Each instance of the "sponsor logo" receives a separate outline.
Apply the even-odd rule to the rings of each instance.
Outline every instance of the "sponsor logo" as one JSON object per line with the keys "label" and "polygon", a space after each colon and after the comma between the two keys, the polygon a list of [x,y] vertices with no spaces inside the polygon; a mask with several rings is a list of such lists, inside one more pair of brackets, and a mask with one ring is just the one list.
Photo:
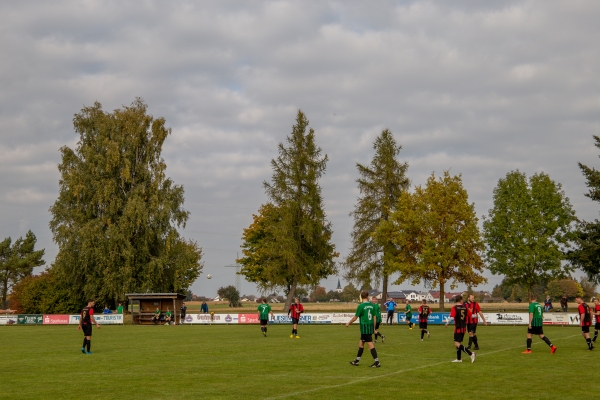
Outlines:
{"label": "sponsor logo", "polygon": [[43,324],[69,324],[69,315],[44,315],[43,318]]}
{"label": "sponsor logo", "polygon": [[193,319],[191,315],[187,315],[185,319],[185,321],[189,323],[193,321]]}
{"label": "sponsor logo", "polygon": [[255,324],[259,323],[258,314],[238,314],[238,322],[241,324]]}
{"label": "sponsor logo", "polygon": [[232,322],[232,318],[229,314],[225,317],[225,321],[228,323]]}

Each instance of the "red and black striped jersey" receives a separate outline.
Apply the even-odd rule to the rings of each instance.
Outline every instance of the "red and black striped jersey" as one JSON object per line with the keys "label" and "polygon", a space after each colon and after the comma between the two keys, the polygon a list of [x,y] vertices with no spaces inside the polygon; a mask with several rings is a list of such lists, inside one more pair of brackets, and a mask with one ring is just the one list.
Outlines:
{"label": "red and black striped jersey", "polygon": [[468,324],[477,324],[478,322],[478,313],[482,310],[477,302],[467,302],[464,304],[467,309],[469,309],[471,315],[470,316],[467,321]]}
{"label": "red and black striped jersey", "polygon": [[455,328],[453,333],[466,333],[467,322],[470,317],[470,309],[466,308],[464,304],[457,304],[451,308],[450,317],[454,318]]}
{"label": "red and black striped jersey", "polygon": [[[595,312],[596,314],[600,313],[600,304],[599,304],[595,306]],[[596,315],[596,323],[600,323],[600,315]]]}
{"label": "red and black striped jersey", "polygon": [[580,316],[581,322],[581,326],[591,326],[592,320],[589,306],[585,303],[583,303],[579,305],[578,309]]}
{"label": "red and black striped jersey", "polygon": [[431,310],[429,306],[425,305],[421,305],[418,310],[419,314],[419,322],[428,322],[428,318],[431,313]]}
{"label": "red and black striped jersey", "polygon": [[288,313],[288,317],[289,316],[291,312],[291,318],[299,319],[300,318],[300,314],[304,311],[302,304],[298,304],[294,303],[290,305]]}

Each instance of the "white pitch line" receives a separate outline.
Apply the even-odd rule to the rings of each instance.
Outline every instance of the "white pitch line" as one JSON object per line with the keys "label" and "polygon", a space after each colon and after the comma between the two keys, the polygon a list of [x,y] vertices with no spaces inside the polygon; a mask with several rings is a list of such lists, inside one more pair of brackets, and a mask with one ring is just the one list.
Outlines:
{"label": "white pitch line", "polygon": [[[407,372],[440,365],[452,362],[450,360],[441,362],[405,369],[375,376],[354,379],[354,380],[344,383],[316,388],[299,392],[295,392],[279,396],[266,398],[265,400],[272,400],[281,399],[304,394],[316,392],[322,390],[337,388],[375,379],[383,378],[395,375],[400,373]],[[524,347],[521,345],[485,353],[477,356],[477,358],[487,355]],[[573,335],[557,339],[560,340],[581,336],[580,334],[576,335]],[[533,345],[542,344],[538,342]]]}

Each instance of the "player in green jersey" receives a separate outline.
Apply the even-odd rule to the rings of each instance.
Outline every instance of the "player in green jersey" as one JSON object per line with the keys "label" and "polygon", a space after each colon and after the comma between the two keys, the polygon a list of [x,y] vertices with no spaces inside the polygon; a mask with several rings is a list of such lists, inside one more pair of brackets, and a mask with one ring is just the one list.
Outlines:
{"label": "player in green jersey", "polygon": [[411,321],[412,317],[412,309],[409,300],[406,300],[405,314],[405,318],[406,322],[411,330],[412,330],[413,324]]}
{"label": "player in green jersey", "polygon": [[543,328],[543,306],[539,303],[537,303],[537,299],[535,295],[530,296],[531,301],[529,307],[529,324],[527,334],[527,348],[522,354],[531,354],[532,336],[537,335],[550,347],[551,353],[555,353],[556,349],[557,349],[545,335],[544,337]]}
{"label": "player in green jersey", "polygon": [[167,307],[167,311],[165,313],[165,326],[167,326],[171,324],[173,318],[173,314],[172,311],[170,311],[169,307]]}
{"label": "player in green jersey", "polygon": [[259,317],[261,328],[261,333],[262,331],[264,337],[268,336],[267,335],[267,327],[269,319],[269,314],[273,317],[275,316],[271,310],[271,308],[267,303],[267,302],[266,298],[262,298],[262,304],[258,306]]}
{"label": "player in green jersey", "polygon": [[373,296],[372,298],[371,296],[371,301],[374,305],[376,318],[375,333],[374,343],[377,343],[377,336],[378,336],[382,337],[381,338],[383,344],[385,340],[385,336],[380,333],[382,332],[379,332],[379,328],[382,321],[381,311],[380,306],[379,306],[377,297]]}
{"label": "player in green jersey", "polygon": [[347,327],[358,319],[359,319],[361,338],[359,341],[359,347],[356,359],[350,362],[351,365],[358,366],[364,350],[364,343],[367,343],[373,358],[374,362],[370,367],[379,368],[380,364],[377,353],[372,341],[372,333],[378,334],[375,328],[376,321],[375,308],[373,304],[368,299],[368,291],[362,291],[361,294],[362,303],[357,308],[355,315],[346,325]]}

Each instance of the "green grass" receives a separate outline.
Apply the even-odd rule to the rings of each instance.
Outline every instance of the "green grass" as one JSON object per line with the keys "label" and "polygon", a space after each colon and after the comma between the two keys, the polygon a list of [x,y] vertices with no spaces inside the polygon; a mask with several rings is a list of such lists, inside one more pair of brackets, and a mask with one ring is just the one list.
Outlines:
{"label": "green grass", "polygon": [[39,399],[130,399],[134,398],[155,399],[219,398],[248,399],[274,398],[307,399],[437,398],[452,399],[572,399],[593,398],[600,387],[594,367],[598,364],[600,354],[588,351],[577,327],[545,327],[545,332],[559,349],[553,356],[544,342],[534,336],[533,355],[523,355],[526,327],[478,327],[480,349],[475,365],[465,356],[462,364],[449,363],[455,357],[452,328],[430,326],[432,337],[421,343],[418,329],[409,330],[404,326],[381,327],[388,340],[376,345],[382,365],[381,369],[367,368],[373,361],[367,349],[359,368],[348,365],[357,353],[358,326],[299,326],[300,339],[289,339],[291,326],[270,326],[267,338],[263,338],[258,326],[124,326],[94,327],[92,345],[93,356],[80,353],[82,333],[73,326],[1,326],[0,334],[0,398]]}

